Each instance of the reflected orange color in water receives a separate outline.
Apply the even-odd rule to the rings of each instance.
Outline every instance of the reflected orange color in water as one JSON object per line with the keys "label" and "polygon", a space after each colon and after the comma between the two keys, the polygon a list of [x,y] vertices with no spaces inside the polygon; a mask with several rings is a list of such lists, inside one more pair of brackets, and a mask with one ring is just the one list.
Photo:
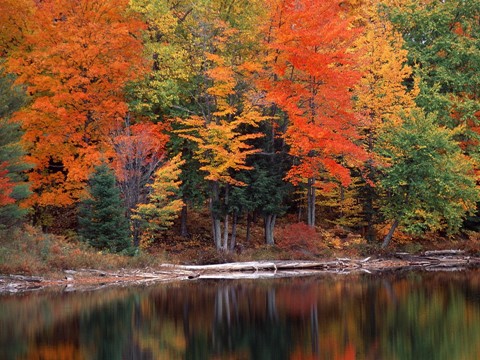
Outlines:
{"label": "reflected orange color in water", "polygon": [[70,360],[86,360],[87,358],[85,354],[77,347],[72,344],[59,344],[54,346],[45,345],[38,347],[32,347],[27,355],[24,359],[27,360],[57,360],[61,359]]}
{"label": "reflected orange color in water", "polygon": [[331,359],[404,359],[421,358],[477,360],[480,349],[480,270],[461,273],[413,273],[394,275],[359,275],[338,277],[327,275],[297,279],[282,279],[271,281],[198,281],[143,287],[110,289],[87,293],[33,293],[0,297],[0,359],[118,359],[127,358],[150,359]]}
{"label": "reflected orange color in water", "polygon": [[349,344],[346,348],[344,354],[341,355],[335,358],[337,360],[354,360],[356,359],[356,355],[355,348],[353,344]]}

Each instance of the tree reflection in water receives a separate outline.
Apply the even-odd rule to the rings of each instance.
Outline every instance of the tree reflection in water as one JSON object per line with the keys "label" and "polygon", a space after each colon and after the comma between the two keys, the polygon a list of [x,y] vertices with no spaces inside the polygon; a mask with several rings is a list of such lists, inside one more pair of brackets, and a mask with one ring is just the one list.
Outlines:
{"label": "tree reflection in water", "polygon": [[480,351],[480,271],[452,273],[406,273],[398,275],[376,275],[322,276],[271,281],[201,281],[80,293],[45,292],[0,297],[0,359],[297,359],[476,359]]}

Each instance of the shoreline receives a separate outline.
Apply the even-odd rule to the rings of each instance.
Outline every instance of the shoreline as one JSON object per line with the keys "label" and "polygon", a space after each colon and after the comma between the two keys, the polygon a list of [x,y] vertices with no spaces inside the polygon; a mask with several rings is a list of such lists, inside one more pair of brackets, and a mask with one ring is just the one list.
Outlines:
{"label": "shoreline", "polygon": [[228,263],[207,265],[184,265],[164,264],[154,268],[136,269],[123,269],[112,271],[107,271],[91,269],[66,270],[57,273],[44,276],[28,276],[12,274],[0,274],[0,295],[14,294],[58,288],[62,288],[66,291],[90,291],[112,286],[127,286],[189,280],[214,279],[236,280],[245,279],[272,279],[276,278],[328,274],[376,273],[416,270],[439,271],[460,271],[480,267],[480,257],[466,255],[462,250],[443,250],[441,251],[428,251],[419,255],[404,253],[397,253],[389,257],[368,257],[361,259],[339,258],[315,261],[292,260],[258,261]]}

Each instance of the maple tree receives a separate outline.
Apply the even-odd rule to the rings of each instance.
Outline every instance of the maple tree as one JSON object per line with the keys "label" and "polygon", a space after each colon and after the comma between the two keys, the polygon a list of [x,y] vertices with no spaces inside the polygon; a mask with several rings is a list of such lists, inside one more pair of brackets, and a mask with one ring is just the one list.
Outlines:
{"label": "maple tree", "polygon": [[140,14],[147,25],[143,33],[144,55],[151,60],[151,69],[147,72],[145,77],[134,83],[129,89],[131,100],[130,104],[135,111],[148,116],[155,120],[163,120],[161,116],[168,116],[180,106],[184,107],[194,84],[192,80],[200,66],[200,58],[196,56],[199,51],[195,46],[192,31],[196,26],[194,17],[196,5],[188,1],[168,1],[132,0],[130,4],[131,9]]}
{"label": "maple tree", "polygon": [[143,229],[143,236],[145,240],[145,245],[151,242],[159,231],[164,230],[170,227],[178,216],[184,204],[179,195],[179,190],[181,182],[179,178],[181,171],[180,167],[185,161],[181,159],[181,154],[178,154],[169,161],[163,165],[155,172],[153,184],[146,185],[150,188],[147,202],[139,204],[134,210],[133,218],[140,221]]}
{"label": "maple tree", "polygon": [[8,60],[8,70],[19,75],[16,82],[26,84],[28,93],[34,97],[31,105],[16,114],[15,118],[22,119],[25,132],[23,140],[28,147],[28,159],[36,168],[28,174],[34,194],[28,202],[41,207],[49,205],[63,206],[75,203],[85,192],[85,183],[94,166],[99,163],[102,156],[114,156],[107,140],[110,133],[122,125],[127,112],[127,107],[122,90],[128,81],[135,78],[142,71],[141,44],[137,36],[142,25],[127,8],[128,0],[91,1],[46,0],[37,3],[35,10],[35,21],[31,25],[21,45],[13,51]]}
{"label": "maple tree", "polygon": [[[250,39],[260,36],[254,22],[257,16],[253,16],[246,22],[237,24],[235,15],[244,16],[259,4],[255,2],[243,2],[234,6],[225,8],[221,1],[203,9],[197,13],[200,23],[195,34],[203,50],[201,57],[203,65],[198,74],[197,90],[192,97],[197,106],[196,112],[185,119],[178,119],[184,128],[176,132],[197,145],[196,156],[200,163],[200,170],[206,172],[204,177],[209,183],[213,238],[217,249],[227,250],[229,246],[229,193],[231,186],[241,186],[245,184],[235,178],[235,172],[251,169],[246,164],[246,157],[258,151],[248,142],[262,135],[245,131],[246,129],[257,127],[259,122],[265,119],[258,102],[260,97],[252,86],[251,76],[260,67],[255,60],[256,48],[249,46]],[[208,20],[212,13],[218,15],[214,20]],[[222,231],[222,219],[225,225]]]}
{"label": "maple tree", "polygon": [[461,226],[466,215],[475,211],[480,192],[476,187],[476,177],[473,170],[473,162],[463,154],[458,144],[454,139],[459,130],[455,130],[439,127],[433,114],[426,115],[417,109],[408,114],[404,114],[401,126],[391,124],[388,131],[383,132],[380,142],[382,155],[389,159],[389,164],[382,169],[384,175],[381,181],[381,186],[388,195],[382,210],[385,217],[393,222],[389,232],[385,238],[382,247],[388,246],[396,227],[401,224],[405,230],[415,234],[422,233],[428,230],[432,231],[445,229],[452,233],[457,231]]}
{"label": "maple tree", "polygon": [[[125,117],[125,123],[123,127],[114,132],[111,139],[112,147],[115,152],[114,167],[118,181],[118,186],[121,192],[123,200],[125,204],[127,218],[131,219],[132,211],[136,208],[138,204],[145,201],[148,193],[146,186],[154,173],[166,158],[166,146],[169,138],[165,131],[169,124],[142,122],[131,124],[131,118],[129,114]],[[134,245],[139,246],[139,226],[138,221],[132,219],[131,224]]]}
{"label": "maple tree", "polygon": [[288,117],[289,125],[284,137],[290,148],[290,154],[296,160],[286,178],[295,184],[306,183],[308,191],[307,223],[312,227],[315,223],[315,194],[318,181],[333,178],[346,186],[350,180],[349,172],[344,164],[364,157],[362,149],[353,142],[357,139],[356,120],[353,115],[350,91],[359,77],[359,73],[353,67],[353,56],[348,50],[358,31],[352,28],[351,21],[342,9],[340,1],[332,0],[328,1],[307,0],[303,1],[275,1],[270,5],[271,13],[266,35],[267,41],[269,74],[268,81],[262,81],[263,86],[267,93],[267,99],[279,106]]}
{"label": "maple tree", "polygon": [[0,57],[7,57],[12,50],[21,45],[32,21],[35,19],[33,17],[35,6],[34,0],[1,0],[0,5]]}
{"label": "maple tree", "polygon": [[357,189],[358,195],[362,201],[362,216],[366,224],[366,236],[372,242],[375,238],[374,225],[381,220],[379,214],[380,198],[384,195],[379,193],[379,188],[377,184],[381,176],[378,172],[378,165],[385,160],[378,156],[377,139],[385,124],[402,124],[400,114],[416,107],[415,98],[418,94],[418,86],[414,85],[410,90],[404,84],[412,80],[412,68],[407,63],[407,57],[408,51],[403,48],[404,42],[400,33],[395,30],[383,8],[379,4],[378,0],[368,0],[361,3],[361,12],[359,18],[363,25],[364,31],[355,42],[358,52],[358,65],[363,75],[355,88],[355,105],[356,115],[359,121],[359,130],[363,140],[364,146],[369,155],[361,175],[364,183]]}
{"label": "maple tree", "polygon": [[415,73],[421,80],[419,86],[420,91],[416,101],[419,106],[429,112],[436,112],[439,124],[452,128],[467,123],[469,130],[462,140],[463,146],[470,155],[478,157],[478,143],[480,102],[478,91],[480,84],[478,76],[478,60],[480,56],[480,33],[478,23],[480,12],[480,4],[474,0],[431,1],[427,0],[418,1],[405,0],[387,2],[387,9],[394,27],[404,36],[409,63],[414,67]]}

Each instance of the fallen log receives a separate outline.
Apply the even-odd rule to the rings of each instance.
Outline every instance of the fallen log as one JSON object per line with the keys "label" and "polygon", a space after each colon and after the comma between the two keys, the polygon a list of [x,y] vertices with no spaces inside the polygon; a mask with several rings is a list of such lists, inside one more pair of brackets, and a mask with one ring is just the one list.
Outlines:
{"label": "fallen log", "polygon": [[433,255],[461,255],[465,254],[465,251],[461,250],[458,250],[453,249],[449,250],[434,250],[426,251],[425,250],[424,255],[428,256]]}
{"label": "fallen log", "polygon": [[362,259],[339,258],[322,261],[299,261],[293,260],[257,261],[204,265],[184,265],[164,264],[154,268],[134,269],[124,269],[110,272],[92,269],[65,270],[66,276],[60,280],[45,280],[40,277],[30,277],[21,275],[7,276],[0,275],[0,293],[23,291],[57,285],[66,287],[66,291],[75,291],[84,287],[89,288],[101,288],[107,285],[149,284],[170,281],[204,279],[245,279],[274,278],[322,274],[326,273],[343,274],[348,274],[356,272],[377,273],[385,271],[404,271],[420,269],[429,271],[472,268],[480,266],[480,257],[464,256],[456,252],[447,252],[442,254],[432,253],[421,255],[414,255],[405,253],[395,254],[396,258],[375,258],[369,257]]}

